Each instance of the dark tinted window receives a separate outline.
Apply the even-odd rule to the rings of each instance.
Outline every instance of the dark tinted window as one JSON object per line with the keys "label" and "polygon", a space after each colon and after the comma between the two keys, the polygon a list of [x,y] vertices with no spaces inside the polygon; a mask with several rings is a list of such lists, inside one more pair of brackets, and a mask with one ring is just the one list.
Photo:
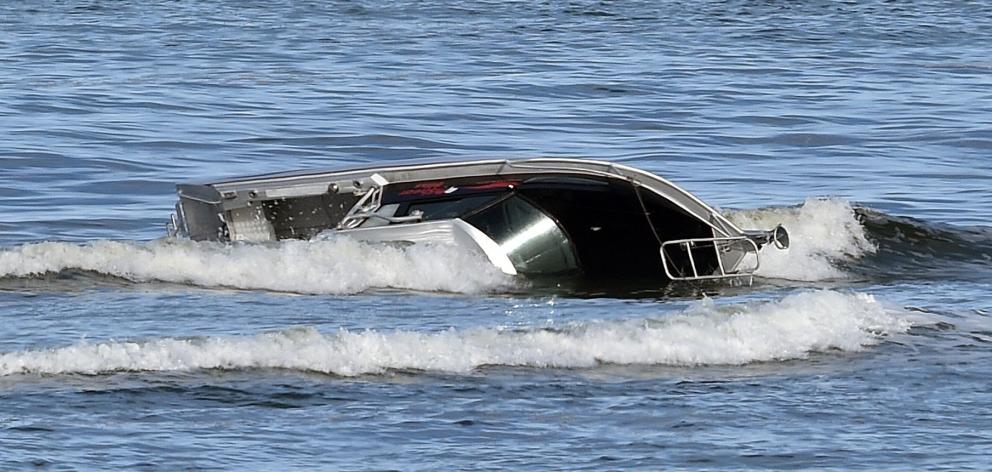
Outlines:
{"label": "dark tinted window", "polygon": [[416,210],[422,211],[425,220],[433,220],[455,218],[484,206],[497,198],[497,195],[481,195],[464,198],[419,203],[410,204],[407,215]]}

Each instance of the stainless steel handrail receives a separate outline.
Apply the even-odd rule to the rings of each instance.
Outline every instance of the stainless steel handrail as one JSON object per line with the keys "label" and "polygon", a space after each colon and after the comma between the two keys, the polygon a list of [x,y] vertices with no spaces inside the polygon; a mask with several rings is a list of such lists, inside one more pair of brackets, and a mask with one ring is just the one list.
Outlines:
{"label": "stainless steel handrail", "polygon": [[179,197],[207,204],[213,205],[222,203],[222,199],[214,200],[209,200],[185,193],[181,188],[177,193]]}
{"label": "stainless steel handrail", "polygon": [[[759,248],[756,242],[745,236],[737,237],[693,238],[666,241],[661,244],[659,250],[665,274],[672,280],[704,280],[742,277],[751,277],[760,267],[760,260],[758,256]],[[745,273],[739,267],[733,272],[728,273],[724,265],[720,252],[719,246],[720,242],[744,242],[752,247],[753,251],[745,249],[745,253],[753,253],[755,257],[755,264],[753,268],[749,268]],[[718,263],[719,274],[699,275],[699,269],[693,256],[692,249],[699,243],[712,243]],[[669,265],[671,261],[666,255],[666,246],[683,245],[687,254],[692,271],[693,276],[674,275]]]}
{"label": "stainless steel handrail", "polygon": [[404,223],[419,222],[423,221],[423,213],[418,210],[413,210],[410,215],[404,216],[391,216],[381,215],[377,213],[357,213],[348,217],[354,219],[365,219],[372,218],[381,219],[391,223]]}
{"label": "stainless steel handrail", "polygon": [[177,237],[179,231],[177,215],[173,213],[169,215],[171,220],[166,223],[166,231],[169,238],[173,238]]}

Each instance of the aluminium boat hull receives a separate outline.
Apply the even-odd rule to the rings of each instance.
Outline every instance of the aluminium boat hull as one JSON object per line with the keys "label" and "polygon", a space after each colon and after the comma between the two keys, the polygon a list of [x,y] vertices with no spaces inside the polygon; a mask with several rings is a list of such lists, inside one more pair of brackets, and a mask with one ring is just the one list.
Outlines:
{"label": "aluminium boat hull", "polygon": [[459,245],[478,252],[505,273],[531,275],[578,274],[593,278],[611,278],[656,276],[661,280],[690,280],[751,276],[758,267],[758,251],[769,242],[781,248],[788,246],[788,234],[780,226],[770,230],[742,230],[695,196],[659,176],[624,165],[580,159],[542,158],[521,160],[484,160],[388,165],[262,175],[177,186],[179,199],[171,230],[174,234],[198,240],[265,242],[286,239],[308,239],[320,234],[334,234],[371,242],[410,244],[427,242]]}

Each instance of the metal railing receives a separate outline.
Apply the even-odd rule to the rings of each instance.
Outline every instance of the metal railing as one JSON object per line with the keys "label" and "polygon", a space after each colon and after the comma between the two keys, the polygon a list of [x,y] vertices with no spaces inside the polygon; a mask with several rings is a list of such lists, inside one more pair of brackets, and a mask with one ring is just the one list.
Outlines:
{"label": "metal railing", "polygon": [[[672,280],[705,280],[740,277],[752,277],[754,273],[760,266],[758,255],[759,248],[756,242],[745,236],[733,237],[695,238],[664,241],[659,249],[665,273]],[[701,274],[696,259],[693,254],[694,249],[712,247],[716,259],[718,272]],[[687,256],[692,275],[685,275],[683,270],[679,270],[680,275],[674,275],[671,267],[673,263],[666,253],[666,247],[680,246]],[[735,243],[740,245],[738,250],[743,253],[730,271],[725,266],[723,254],[733,252]],[[754,267],[739,267],[746,255],[754,253]]]}

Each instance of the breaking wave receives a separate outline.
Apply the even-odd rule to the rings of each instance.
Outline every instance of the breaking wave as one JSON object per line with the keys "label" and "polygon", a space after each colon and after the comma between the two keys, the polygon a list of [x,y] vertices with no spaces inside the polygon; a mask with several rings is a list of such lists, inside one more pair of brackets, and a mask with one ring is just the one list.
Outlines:
{"label": "breaking wave", "polygon": [[757,275],[765,277],[801,281],[819,281],[860,277],[874,280],[898,278],[958,278],[988,280],[992,258],[992,229],[985,227],[964,227],[890,215],[869,208],[859,207],[841,199],[810,199],[796,207],[779,207],[726,212],[728,218],[740,227],[766,229],[781,223],[789,230],[791,247],[783,251],[768,247],[760,251],[761,265]]}
{"label": "breaking wave", "polygon": [[849,202],[837,199],[809,199],[798,207],[774,208],[727,212],[728,218],[739,227],[765,229],[781,224],[789,231],[791,244],[787,251],[769,247],[763,248],[760,254],[760,266],[757,276],[803,281],[812,281],[845,278],[848,274],[839,266],[844,262],[854,260],[876,251],[876,246],[870,240],[854,208]]}
{"label": "breaking wave", "polygon": [[888,308],[868,294],[815,291],[790,295],[780,300],[753,304],[721,306],[707,299],[680,313],[661,318],[577,323],[558,329],[534,328],[481,328],[427,333],[411,331],[340,331],[326,334],[309,327],[245,336],[152,339],[140,341],[85,342],[65,347],[0,354],[0,376],[23,374],[95,374],[119,371],[186,371],[202,369],[287,369],[347,376],[384,373],[393,370],[412,370],[466,373],[483,366],[523,366],[543,368],[587,368],[602,364],[691,366],[710,365],[740,365],[748,363],[806,358],[810,353],[834,350],[859,351],[879,343],[887,335],[905,332],[911,325],[903,312]]}
{"label": "breaking wave", "polygon": [[189,284],[206,287],[223,287],[319,294],[352,294],[375,288],[394,288],[415,290],[478,293],[509,286],[509,279],[477,254],[451,246],[426,244],[409,246],[372,245],[345,238],[337,238],[321,241],[287,241],[271,245],[249,244],[225,244],[169,239],[162,239],[146,243],[109,241],[85,243],[49,242],[29,244],[0,252],[0,277],[28,277],[71,270],[89,271],[139,282],[154,281]]}
{"label": "breaking wave", "polygon": [[[399,246],[361,243],[347,238],[306,241],[284,241],[277,244],[226,244],[168,239],[144,242],[102,240],[86,243],[50,242],[28,244],[0,250],[0,280],[84,271],[138,282],[157,281],[209,287],[222,287],[320,294],[350,294],[385,288],[466,293],[513,291],[521,287],[473,252],[446,245]],[[742,228],[767,229],[782,223],[790,233],[791,247],[784,251],[769,247],[761,251],[761,266],[756,275],[767,278],[809,282],[857,278],[875,280],[930,277],[988,280],[992,263],[992,229],[985,227],[957,227],[890,215],[837,199],[810,199],[798,206],[726,211],[728,218]]]}

